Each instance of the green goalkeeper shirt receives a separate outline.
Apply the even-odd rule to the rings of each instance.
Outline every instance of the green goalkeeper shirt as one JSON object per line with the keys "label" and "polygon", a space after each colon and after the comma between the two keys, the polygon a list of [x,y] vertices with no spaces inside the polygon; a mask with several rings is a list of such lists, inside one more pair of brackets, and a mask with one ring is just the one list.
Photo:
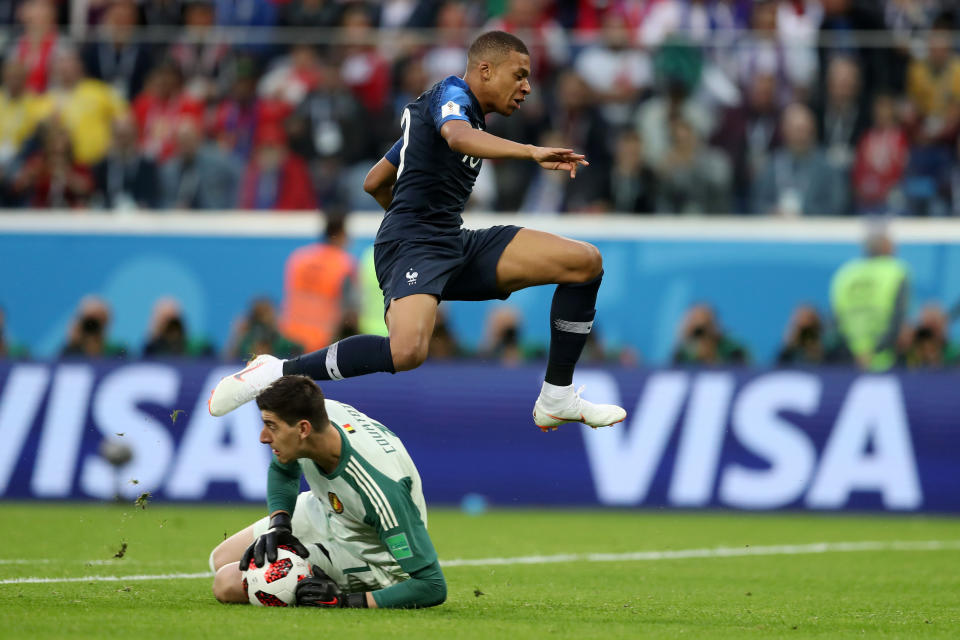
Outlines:
{"label": "green goalkeeper shirt", "polygon": [[327,475],[315,462],[307,458],[284,464],[273,458],[268,474],[268,512],[282,510],[293,513],[298,494],[301,474],[305,477],[310,490],[327,511],[331,543],[343,545],[355,556],[390,573],[402,582],[373,593],[380,607],[404,607],[429,606],[443,601],[446,589],[435,551],[426,528],[427,512],[418,471],[399,438],[383,425],[348,405],[327,399],[325,407],[332,426],[340,432],[342,445],[340,460],[333,472]]}

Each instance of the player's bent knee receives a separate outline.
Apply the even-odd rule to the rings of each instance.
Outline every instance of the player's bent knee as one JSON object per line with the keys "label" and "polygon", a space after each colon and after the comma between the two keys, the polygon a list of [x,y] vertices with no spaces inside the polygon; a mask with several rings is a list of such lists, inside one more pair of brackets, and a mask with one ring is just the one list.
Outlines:
{"label": "player's bent knee", "polygon": [[243,603],[247,601],[243,589],[239,571],[232,567],[222,567],[215,575],[212,587],[214,597],[221,603]]}
{"label": "player's bent knee", "polygon": [[602,255],[597,247],[589,243],[583,243],[582,269],[584,278],[584,282],[595,279],[601,274],[603,267]]}
{"label": "player's bent knee", "polygon": [[391,352],[395,370],[398,371],[406,371],[414,369],[420,366],[426,360],[428,349],[428,343],[423,344],[416,342],[398,342],[397,344],[391,339]]}

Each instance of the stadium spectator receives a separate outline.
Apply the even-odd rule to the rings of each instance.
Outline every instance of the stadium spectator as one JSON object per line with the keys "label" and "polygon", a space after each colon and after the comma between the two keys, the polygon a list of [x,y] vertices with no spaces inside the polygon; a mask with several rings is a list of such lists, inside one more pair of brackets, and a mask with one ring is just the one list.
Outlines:
{"label": "stadium spectator", "polygon": [[804,68],[804,62],[790,64],[792,50],[802,57],[807,56],[809,49],[805,46],[786,48],[780,39],[777,26],[779,3],[775,0],[754,0],[750,14],[750,30],[743,33],[733,46],[729,56],[730,60],[732,80],[740,87],[748,87],[753,76],[757,74],[766,74],[775,77],[777,101],[779,105],[784,105],[798,98],[796,87],[805,88],[805,84],[810,82],[809,72],[794,78],[791,73]]}
{"label": "stadium spectator", "polygon": [[140,146],[145,153],[162,163],[168,160],[174,153],[177,143],[178,123],[190,118],[199,124],[203,115],[203,105],[182,90],[183,78],[178,64],[170,59],[160,62],[149,75],[144,89],[134,101],[132,107],[139,130]]}
{"label": "stadium spectator", "polygon": [[732,178],[729,160],[722,152],[702,144],[693,127],[689,123],[678,117],[671,124],[671,147],[657,168],[658,175],[656,208],[659,213],[695,214],[716,213],[720,214],[729,212]]}
{"label": "stadium spectator", "polygon": [[830,337],[826,333],[820,314],[812,305],[802,304],[794,310],[787,327],[783,344],[778,354],[776,362],[781,366],[812,366],[825,364],[834,361],[837,357],[834,346],[830,342]]}
{"label": "stadium spectator", "polygon": [[610,139],[610,126],[592,100],[592,93],[589,87],[575,71],[565,70],[558,75],[555,101],[548,114],[553,128],[566,143],[557,146],[579,149],[589,158],[590,166],[577,180],[569,181],[565,194],[563,211],[578,211],[588,207],[596,200],[597,188],[605,173],[609,171],[612,154],[612,145]]}
{"label": "stadium spectator", "polygon": [[161,194],[166,208],[217,210],[229,209],[236,205],[240,178],[243,171],[233,159],[225,154],[212,144],[205,143],[195,120],[187,117],[176,125],[176,154],[160,167]]}
{"label": "stadium spectator", "polygon": [[785,216],[810,215],[839,215],[845,213],[844,205],[847,200],[847,185],[841,176],[831,168],[821,148],[816,145],[816,133],[813,115],[809,108],[799,103],[794,103],[785,110],[782,117],[782,128],[785,146],[775,152],[765,171],[754,185],[754,208],[757,213]]}
{"label": "stadium spectator", "polygon": [[924,128],[927,135],[936,142],[951,142],[960,132],[960,56],[954,51],[951,17],[939,16],[927,36],[927,55],[925,59],[917,58],[909,65],[907,79],[907,93],[916,111],[917,126]]}
{"label": "stadium spectator", "polygon": [[883,25],[888,31],[892,40],[892,49],[888,58],[890,69],[890,77],[893,81],[888,88],[892,93],[903,94],[914,42],[922,40],[936,17],[937,2],[929,0],[885,0],[884,5]]}
{"label": "stadium spectator", "polygon": [[466,354],[453,333],[447,315],[445,302],[438,306],[438,312],[429,347],[429,360],[434,361],[448,361],[463,358]]}
{"label": "stadium spectator", "polygon": [[946,313],[939,304],[933,303],[925,306],[921,311],[917,322],[909,331],[909,343],[903,358],[903,363],[908,367],[914,369],[939,369],[956,366],[960,357],[960,348],[949,340],[949,319]]}
{"label": "stadium spectator", "polygon": [[202,103],[225,94],[228,89],[231,75],[231,44],[221,39],[212,37],[211,32],[215,26],[216,10],[213,0],[188,0],[184,2],[183,15],[183,31],[179,39],[170,46],[167,55],[177,64],[182,75],[185,93],[193,100]]}
{"label": "stadium spectator", "polygon": [[817,36],[823,17],[823,10],[820,0],[780,0],[777,4],[776,22],[779,40],[786,53],[787,73],[801,97],[808,97],[816,84],[818,67]]}
{"label": "stadium spectator", "polygon": [[172,298],[162,298],[155,303],[150,323],[150,335],[142,353],[146,357],[211,357],[214,353],[212,345],[203,339],[190,338],[179,301]]}
{"label": "stadium spectator", "polygon": [[23,34],[14,42],[6,56],[22,63],[28,72],[26,82],[29,90],[41,94],[47,89],[55,55],[62,44],[62,40],[57,31],[57,8],[50,0],[28,0],[19,6],[17,13],[19,21],[23,24]]}
{"label": "stadium spectator", "polygon": [[960,216],[960,137],[954,147],[954,154],[950,166],[948,175],[946,180],[947,184],[946,193],[948,199],[947,203],[949,216]]}
{"label": "stadium spectator", "polygon": [[0,177],[5,181],[9,179],[9,172],[15,168],[15,161],[25,144],[34,134],[39,124],[47,118],[52,110],[52,102],[45,96],[41,96],[27,90],[26,81],[26,67],[12,56],[3,63],[3,76],[0,88]]}
{"label": "stadium spectator", "polygon": [[281,333],[277,323],[277,313],[273,302],[266,298],[256,298],[252,302],[248,313],[236,322],[225,352],[226,359],[235,360],[247,360],[259,354],[281,354],[276,357],[291,358],[303,353],[302,346],[290,340]]}
{"label": "stadium spectator", "polygon": [[665,42],[670,36],[678,35],[691,42],[704,47],[716,44],[718,38],[729,37],[726,32],[733,29],[741,29],[747,26],[749,11],[744,9],[744,2],[707,0],[659,0],[647,4],[646,15],[640,14],[638,40],[645,47],[654,48]]}
{"label": "stadium spectator", "polygon": [[[712,112],[704,102],[692,96],[700,84],[703,57],[700,51],[683,44],[670,43],[660,48],[654,59],[657,93],[643,103],[637,111],[636,126],[642,140],[647,161],[653,166],[659,166],[670,147],[670,121],[679,116],[692,125],[701,139],[707,139],[713,130],[714,120]],[[593,162],[591,154],[587,150],[586,155]],[[589,100],[589,95],[585,95],[583,100]]]}
{"label": "stadium spectator", "polygon": [[654,212],[657,200],[658,180],[654,170],[646,163],[643,151],[643,142],[634,129],[627,129],[616,136],[613,165],[608,178],[601,185],[606,188],[599,193],[603,209],[614,212],[650,214]]}
{"label": "stadium spectator", "polygon": [[860,368],[873,371],[888,370],[896,361],[896,343],[903,325],[908,302],[908,275],[905,264],[894,257],[894,245],[883,230],[874,229],[868,235],[865,245],[865,256],[845,263],[833,276],[830,286],[831,306],[837,328],[843,342]]}
{"label": "stadium spectator", "polygon": [[516,366],[530,360],[545,358],[545,353],[542,347],[525,343],[522,339],[522,316],[516,308],[508,305],[500,305],[493,308],[488,314],[484,330],[484,337],[478,352],[478,357],[484,360],[494,360],[505,366]]}
{"label": "stadium spectator", "polygon": [[353,93],[365,110],[368,117],[375,118],[382,117],[389,113],[388,93],[391,85],[390,66],[385,57],[381,55],[375,45],[376,33],[370,7],[359,2],[346,5],[341,18],[342,40],[347,43],[341,50],[342,56],[340,71],[343,82]]}
{"label": "stadium spectator", "polygon": [[902,180],[902,189],[905,201],[904,213],[914,216],[941,216],[947,214],[948,206],[943,195],[952,191],[949,186],[951,161],[951,154],[949,148],[935,139],[936,132],[922,125],[913,130],[907,165]]}
{"label": "stadium spectator", "polygon": [[316,82],[305,97],[300,101],[293,115],[287,122],[291,143],[298,144],[297,148],[302,156],[313,162],[322,162],[336,164],[337,168],[351,165],[372,155],[382,154],[381,142],[370,128],[361,106],[349,90],[344,86],[336,68],[327,59],[319,62]]}
{"label": "stadium spectator", "polygon": [[867,126],[867,109],[861,98],[860,72],[855,60],[845,56],[837,56],[830,60],[826,74],[826,93],[817,108],[817,116],[820,142],[824,149],[829,163],[833,168],[846,174],[852,164],[857,143]]}
{"label": "stadium spectator", "polygon": [[181,25],[183,23],[184,3],[182,0],[152,0],[141,3],[141,8],[144,14],[145,24],[149,26],[166,27]]}
{"label": "stadium spectator", "polygon": [[83,62],[90,76],[110,84],[126,100],[133,100],[141,91],[152,63],[152,55],[148,45],[136,39],[135,30],[139,23],[139,11],[134,0],[107,0],[105,12],[94,39],[88,42],[82,49]]}
{"label": "stadium spectator", "polygon": [[292,27],[309,27],[332,28],[339,24],[341,8],[341,4],[335,0],[292,0],[279,6],[278,22],[281,26]]}
{"label": "stadium spectator", "polygon": [[819,56],[816,95],[825,94],[826,74],[829,61],[836,56],[848,56],[858,61],[862,77],[862,86],[872,91],[883,91],[903,80],[894,77],[891,66],[886,62],[890,54],[882,48],[869,46],[870,42],[860,42],[860,32],[873,31],[883,28],[882,7],[880,2],[865,2],[861,0],[821,0],[823,12],[819,33],[820,43],[817,50]]}
{"label": "stadium spectator", "polygon": [[239,160],[246,160],[253,151],[255,137],[258,130],[264,123],[270,112],[268,106],[257,96],[256,89],[258,79],[253,59],[244,58],[237,61],[236,72],[229,94],[214,107],[211,125],[211,134],[216,140],[219,147],[225,152],[232,155]]}
{"label": "stadium spectator", "polygon": [[246,169],[239,193],[239,208],[251,210],[312,210],[318,207],[306,161],[288,150],[285,133],[278,126],[261,127],[257,135],[256,147]]}
{"label": "stadium spectator", "polygon": [[776,98],[776,81],[773,75],[760,73],[750,78],[745,103],[726,109],[712,140],[713,146],[723,149],[729,156],[732,166],[735,209],[740,212],[750,211],[751,187],[768,165],[774,149],[780,146],[779,110]]}
{"label": "stadium spectator", "polygon": [[136,125],[131,118],[124,118],[114,122],[113,131],[113,144],[110,151],[102,161],[93,167],[92,172],[97,191],[93,201],[98,207],[119,210],[142,209],[157,209],[160,205],[159,182],[159,172],[155,162],[140,152],[137,145],[137,134]]}
{"label": "stadium spectator", "polygon": [[749,355],[745,347],[726,335],[718,324],[714,310],[706,304],[698,304],[688,310],[681,324],[677,345],[671,358],[674,365],[743,365],[749,363]]}
{"label": "stadium spectator", "polygon": [[324,237],[321,242],[298,248],[288,257],[284,271],[284,292],[280,325],[283,334],[303,346],[308,351],[313,351],[324,347],[341,338],[357,333],[358,313],[357,267],[355,259],[345,250],[349,240],[346,229],[344,212],[328,214]]}
{"label": "stadium spectator", "polygon": [[899,186],[909,159],[909,144],[905,133],[897,120],[895,101],[891,95],[881,94],[874,99],[872,127],[866,131],[858,144],[852,172],[852,184],[858,213],[884,213],[896,209],[899,203],[894,202],[900,195]]}
{"label": "stadium spectator", "polygon": [[611,8],[603,17],[601,36],[598,42],[584,49],[576,58],[574,68],[580,76],[591,88],[594,100],[601,105],[601,110],[607,122],[616,127],[626,126],[632,117],[634,110],[644,91],[648,90],[653,81],[653,70],[650,58],[644,50],[631,47],[630,36],[625,18],[620,11]]}
{"label": "stadium spectator", "polygon": [[54,61],[53,86],[50,91],[55,116],[69,131],[76,160],[83,165],[90,166],[101,160],[110,148],[113,122],[129,114],[129,107],[125,99],[111,86],[102,81],[87,76],[82,61],[73,48],[63,48],[57,54]]}
{"label": "stadium spectator", "polygon": [[550,16],[552,5],[544,0],[507,0],[505,10],[503,14],[488,21],[482,31],[500,30],[515,34],[526,42],[530,52],[531,66],[531,75],[547,83],[554,72],[566,66],[570,58],[570,45],[568,36],[560,24]]}
{"label": "stadium spectator", "polygon": [[110,341],[108,337],[111,318],[110,309],[106,301],[99,297],[91,295],[84,298],[80,301],[75,317],[69,328],[67,342],[60,353],[62,357],[84,357],[88,358],[111,357],[125,357],[127,353],[126,347],[121,344]]}
{"label": "stadium spectator", "polygon": [[426,77],[426,84],[431,85],[451,75],[461,76],[467,67],[467,51],[464,36],[468,31],[468,17],[466,4],[458,0],[448,0],[441,3],[437,12],[436,25],[437,30],[430,47],[423,54],[422,62]]}
{"label": "stadium spectator", "polygon": [[11,181],[12,197],[32,208],[71,208],[86,207],[94,191],[93,177],[89,170],[75,160],[69,132],[57,119],[51,119],[41,129],[41,148],[30,155]]}
{"label": "stadium spectator", "polygon": [[289,115],[297,105],[301,103],[310,91],[314,90],[321,78],[320,58],[315,47],[308,44],[296,44],[291,47],[288,55],[275,60],[260,81],[257,88],[258,95],[265,99],[274,99],[283,103],[287,109],[283,116]]}
{"label": "stadium spectator", "polygon": [[29,357],[29,351],[26,346],[22,345],[11,340],[9,334],[6,330],[6,317],[4,308],[0,307],[0,360],[9,359],[25,359]]}

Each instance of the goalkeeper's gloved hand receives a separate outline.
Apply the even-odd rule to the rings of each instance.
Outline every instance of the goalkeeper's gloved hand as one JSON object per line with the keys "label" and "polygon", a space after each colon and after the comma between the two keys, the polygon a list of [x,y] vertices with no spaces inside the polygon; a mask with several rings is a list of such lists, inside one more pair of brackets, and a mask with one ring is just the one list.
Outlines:
{"label": "goalkeeper's gloved hand", "polygon": [[265,561],[272,563],[277,560],[277,547],[283,545],[288,546],[298,555],[304,558],[308,557],[309,552],[297,538],[293,535],[290,515],[284,512],[278,512],[270,518],[270,528],[256,539],[245,551],[240,561],[241,571],[249,568],[252,559],[257,567],[263,566]]}
{"label": "goalkeeper's gloved hand", "polygon": [[325,608],[367,608],[366,593],[343,594],[337,584],[324,572],[318,566],[313,566],[313,576],[302,580],[298,584],[295,591],[297,605]]}

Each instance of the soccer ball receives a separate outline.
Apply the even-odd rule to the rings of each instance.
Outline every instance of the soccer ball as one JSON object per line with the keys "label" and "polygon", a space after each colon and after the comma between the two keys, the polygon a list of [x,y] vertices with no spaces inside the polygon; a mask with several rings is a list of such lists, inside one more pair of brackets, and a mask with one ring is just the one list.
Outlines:
{"label": "soccer ball", "polygon": [[242,585],[250,603],[259,606],[289,606],[295,603],[295,593],[298,582],[312,575],[309,562],[298,555],[288,546],[280,545],[277,550],[277,559],[274,563],[265,562],[263,566],[258,568],[252,558],[248,568],[242,571]]}

